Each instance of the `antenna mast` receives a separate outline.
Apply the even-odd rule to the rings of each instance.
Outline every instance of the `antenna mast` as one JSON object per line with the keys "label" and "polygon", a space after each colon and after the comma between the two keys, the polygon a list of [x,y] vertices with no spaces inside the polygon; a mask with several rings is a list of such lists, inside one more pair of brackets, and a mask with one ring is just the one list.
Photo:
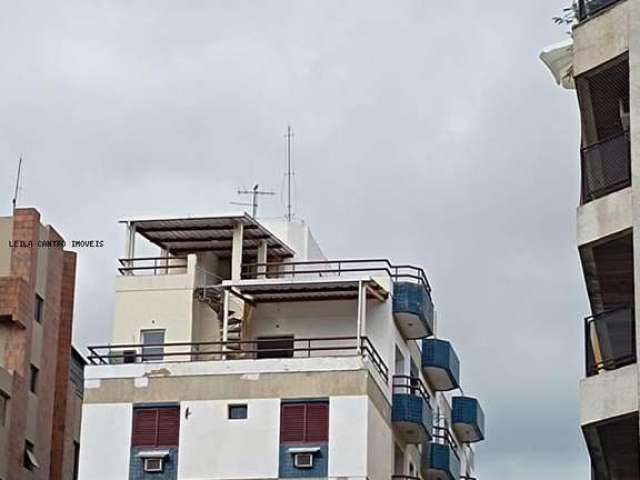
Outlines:
{"label": "antenna mast", "polygon": [[292,218],[291,188],[291,182],[293,174],[292,168],[291,157],[291,142],[294,135],[292,127],[288,125],[286,137],[287,141],[287,189],[287,213],[286,217],[289,222],[291,222]]}
{"label": "antenna mast", "polygon": [[257,217],[258,209],[258,195],[274,195],[276,192],[268,191],[259,191],[259,184],[255,184],[251,190],[237,190],[238,195],[251,195],[251,203],[233,202],[230,203],[235,205],[252,206],[252,217],[255,218]]}
{"label": "antenna mast", "polygon": [[16,208],[19,189],[21,176],[22,156],[20,156],[19,159],[18,169],[17,174],[15,187],[14,194],[12,201],[13,210],[14,212]]}

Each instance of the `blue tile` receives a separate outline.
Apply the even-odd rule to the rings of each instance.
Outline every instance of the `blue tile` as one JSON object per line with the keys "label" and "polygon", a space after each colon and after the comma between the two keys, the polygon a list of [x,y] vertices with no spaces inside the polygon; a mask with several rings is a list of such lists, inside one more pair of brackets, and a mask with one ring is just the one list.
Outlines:
{"label": "blue tile", "polygon": [[409,282],[394,282],[393,299],[393,314],[408,314],[414,316],[419,319],[426,333],[424,336],[429,336],[433,334],[433,326],[434,308],[430,293],[420,284]]}
{"label": "blue tile", "polygon": [[484,440],[485,436],[485,420],[484,413],[477,399],[469,397],[463,397],[454,397],[452,403],[452,426],[461,440],[470,443]]}
{"label": "blue tile", "polygon": [[[129,480],[177,480],[177,470],[178,448],[160,448],[138,447],[132,447],[130,451],[130,461]],[[169,450],[169,455],[165,459],[163,472],[152,473],[144,471],[143,459],[138,456],[139,451],[149,451],[152,450]]]}
{"label": "blue tile", "polygon": [[422,463],[421,468],[424,476],[429,472],[439,472],[445,475],[451,480],[456,480],[459,478],[461,469],[460,465],[460,461],[451,446],[447,444],[431,443],[427,443],[423,445],[422,454]]}
{"label": "blue tile", "polygon": [[[458,357],[450,342],[440,339],[431,338],[422,340],[422,368],[429,381],[436,390],[441,391],[452,390],[458,388],[460,384],[460,362]],[[429,376],[429,369],[439,369],[446,373],[449,382],[441,383],[433,376]]]}

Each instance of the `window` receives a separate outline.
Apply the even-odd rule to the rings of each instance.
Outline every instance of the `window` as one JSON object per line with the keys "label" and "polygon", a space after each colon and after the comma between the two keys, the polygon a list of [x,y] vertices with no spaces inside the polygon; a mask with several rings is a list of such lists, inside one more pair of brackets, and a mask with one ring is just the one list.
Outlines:
{"label": "window", "polygon": [[78,442],[74,441],[73,443],[74,449],[74,451],[73,478],[72,476],[73,480],[78,480],[79,465],[79,461],[80,445]]}
{"label": "window", "polygon": [[180,418],[179,417],[179,406],[172,407],[144,407],[134,408],[133,419],[132,447],[178,447]]}
{"label": "window", "polygon": [[247,404],[236,404],[234,405],[228,405],[228,419],[247,419],[248,415],[248,408]]}
{"label": "window", "polygon": [[0,391],[0,426],[5,426],[6,424],[8,410],[9,404],[9,397],[5,392]]}
{"label": "window", "polygon": [[34,317],[37,323],[42,323],[42,319],[44,307],[44,302],[43,298],[36,294],[35,299],[35,306]]}
{"label": "window", "polygon": [[35,394],[37,394],[39,379],[39,369],[32,364],[30,366],[30,391]]}
{"label": "window", "polygon": [[29,441],[25,441],[24,455],[23,462],[24,467],[29,470],[33,470],[40,467],[35,456],[33,443]]}
{"label": "window", "polygon": [[295,453],[294,456],[294,466],[297,468],[313,468],[313,453]]}
{"label": "window", "polygon": [[281,418],[280,443],[315,443],[328,441],[328,416],[329,406],[328,402],[309,402],[307,403],[286,403],[281,405]]}
{"label": "window", "polygon": [[163,345],[165,341],[165,330],[142,330],[141,333],[142,345],[143,343],[142,352],[142,361],[159,361],[163,360],[164,347]]}
{"label": "window", "polygon": [[294,337],[290,335],[288,336],[282,336],[260,337],[257,340],[257,359],[272,358],[289,358],[293,357],[294,341]]}

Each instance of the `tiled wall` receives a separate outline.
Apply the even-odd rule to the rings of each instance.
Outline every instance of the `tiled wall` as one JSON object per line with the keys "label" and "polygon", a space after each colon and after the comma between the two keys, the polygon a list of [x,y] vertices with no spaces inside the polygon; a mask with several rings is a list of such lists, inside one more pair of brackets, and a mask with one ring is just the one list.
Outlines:
{"label": "tiled wall", "polygon": [[[164,459],[164,468],[163,472],[153,473],[144,472],[143,466],[144,462],[138,455],[140,451],[157,450],[152,448],[132,448],[130,458],[129,480],[177,480],[177,470],[178,448],[169,448],[169,456]],[[159,450],[166,450],[164,449],[156,449]]]}
{"label": "tiled wall", "polygon": [[310,448],[317,447],[321,450],[314,454],[313,468],[296,468],[294,465],[294,456],[288,449],[297,447],[296,445],[286,444],[280,446],[279,461],[279,478],[306,478],[313,477],[315,478],[328,476],[328,443],[318,444],[308,444],[304,443],[304,448]]}

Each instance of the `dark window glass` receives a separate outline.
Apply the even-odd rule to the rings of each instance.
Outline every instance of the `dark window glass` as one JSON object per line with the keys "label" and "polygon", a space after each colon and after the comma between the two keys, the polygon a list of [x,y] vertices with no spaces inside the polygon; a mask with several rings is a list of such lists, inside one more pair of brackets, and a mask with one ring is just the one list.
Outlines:
{"label": "dark window glass", "polygon": [[78,480],[79,462],[80,445],[79,443],[74,441],[74,457],[73,476],[73,480]]}
{"label": "dark window glass", "polygon": [[43,312],[44,308],[44,301],[40,296],[36,294],[35,299],[35,308],[34,317],[37,323],[42,323]]}
{"label": "dark window glass", "polygon": [[37,394],[38,389],[39,377],[39,369],[32,364],[30,366],[30,391],[35,394]]}
{"label": "dark window glass", "polygon": [[257,339],[257,359],[272,358],[289,358],[293,357],[294,341],[294,336],[275,336],[273,337],[261,337]]}
{"label": "dark window glass", "polygon": [[248,416],[248,406],[245,404],[240,404],[236,405],[228,405],[228,419],[246,419]]}
{"label": "dark window glass", "polygon": [[309,402],[307,403],[286,403],[281,405],[281,418],[280,439],[281,443],[303,443],[328,442],[328,416],[329,406],[327,402]]}
{"label": "dark window glass", "polygon": [[40,467],[35,456],[34,449],[34,445],[29,441],[25,441],[25,446],[24,450],[23,463],[24,467],[29,470],[33,470]]}
{"label": "dark window glass", "polygon": [[150,408],[146,407],[134,408],[133,419],[132,447],[178,447],[180,418],[179,417],[179,407],[175,407],[164,407]]}
{"label": "dark window glass", "polygon": [[4,426],[6,425],[7,415],[9,403],[9,396],[4,393],[5,392],[0,391],[0,426]]}

